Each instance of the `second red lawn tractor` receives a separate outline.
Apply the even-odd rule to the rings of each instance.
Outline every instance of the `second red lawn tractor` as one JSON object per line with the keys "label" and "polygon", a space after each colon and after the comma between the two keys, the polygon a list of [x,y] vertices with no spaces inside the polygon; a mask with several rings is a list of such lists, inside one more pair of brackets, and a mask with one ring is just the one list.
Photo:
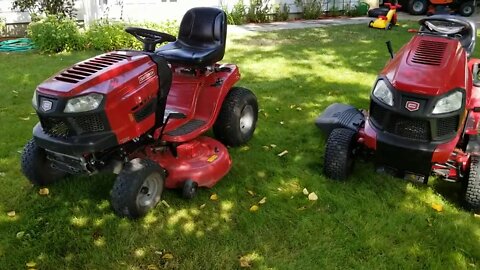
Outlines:
{"label": "second red lawn tractor", "polygon": [[377,169],[409,180],[426,183],[430,175],[452,182],[463,182],[465,202],[469,208],[480,209],[480,82],[479,78],[480,60],[470,57],[474,50],[476,37],[476,27],[474,23],[460,17],[436,15],[419,21],[421,26],[414,37],[394,55],[389,45],[389,50],[392,58],[377,77],[370,96],[370,112],[359,110],[349,105],[331,104],[316,121],[316,125],[328,135],[324,159],[324,172],[330,179],[345,180],[352,171],[355,156],[361,155],[373,157]]}
{"label": "second red lawn tractor", "polygon": [[[111,193],[111,201],[114,211],[121,216],[136,218],[144,215],[159,202],[164,188],[182,188],[184,198],[192,198],[199,187],[211,187],[231,169],[231,160],[225,145],[238,146],[246,143],[252,138],[256,125],[258,110],[257,98],[250,90],[233,85],[241,78],[237,65],[216,63],[224,57],[227,29],[226,15],[222,10],[211,8],[193,8],[187,12],[181,22],[178,39],[168,34],[140,28],[126,28],[127,32],[133,35],[144,44],[144,51],[123,50],[106,53],[76,64],[60,72],[38,86],[33,97],[33,104],[40,121],[33,129],[33,139],[26,144],[22,156],[22,171],[34,185],[47,185],[67,176],[108,171],[118,174]],[[220,141],[201,135],[213,127],[214,134]],[[157,49],[156,45],[164,42],[171,42]]]}
{"label": "second red lawn tractor", "polygon": [[426,14],[430,15],[437,14],[450,14],[457,13],[462,16],[471,16],[475,11],[475,0],[409,0],[407,4],[408,6],[408,12],[413,15],[421,15]]}

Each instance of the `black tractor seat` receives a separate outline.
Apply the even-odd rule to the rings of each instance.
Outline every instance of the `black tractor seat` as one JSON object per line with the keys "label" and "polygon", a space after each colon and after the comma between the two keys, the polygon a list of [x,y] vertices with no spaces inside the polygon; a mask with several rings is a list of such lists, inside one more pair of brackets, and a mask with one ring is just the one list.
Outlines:
{"label": "black tractor seat", "polygon": [[201,7],[190,9],[184,16],[181,22],[178,38],[176,41],[165,45],[156,50],[155,53],[165,58],[169,63],[174,64],[185,65],[195,67],[204,67],[215,63],[223,59],[225,51],[227,28],[227,21],[225,12],[216,8]]}

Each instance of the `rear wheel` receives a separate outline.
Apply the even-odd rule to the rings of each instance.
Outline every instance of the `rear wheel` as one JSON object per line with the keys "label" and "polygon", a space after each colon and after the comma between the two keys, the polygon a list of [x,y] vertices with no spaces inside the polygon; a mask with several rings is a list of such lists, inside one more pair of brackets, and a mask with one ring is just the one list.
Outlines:
{"label": "rear wheel", "polygon": [[231,146],[239,146],[244,144],[250,140],[255,130],[258,117],[258,105],[256,97],[250,90],[239,87],[233,87],[228,94],[225,99],[217,119],[213,127],[213,131],[216,137],[225,144]]}
{"label": "rear wheel", "polygon": [[337,128],[332,131],[328,137],[326,147],[324,159],[324,173],[329,178],[337,180],[344,180],[352,173],[354,162],[354,153],[356,132],[352,130],[343,128]]}
{"label": "rear wheel", "polygon": [[374,21],[370,21],[368,26],[371,28],[373,27]]}
{"label": "rear wheel", "polygon": [[151,160],[138,158],[132,160],[126,164],[118,176],[114,184],[111,195],[111,201],[114,211],[120,216],[124,216],[130,218],[138,218],[144,216],[146,213],[157,205],[161,198],[164,188],[165,177],[163,169],[155,162]]}
{"label": "rear wheel", "polygon": [[464,198],[468,208],[475,210],[480,209],[480,156],[471,156],[470,165],[470,170],[468,180],[466,184],[465,193]]}
{"label": "rear wheel", "polygon": [[48,185],[53,183],[63,178],[68,175],[66,172],[60,171],[52,167],[52,162],[49,160],[47,158],[45,149],[41,148],[36,144],[34,139],[31,139],[25,146],[21,158],[21,166],[23,174],[27,177],[32,184],[40,186]]}
{"label": "rear wheel", "polygon": [[460,7],[458,11],[460,15],[467,17],[472,15],[474,13],[475,9],[474,3],[473,1],[469,1],[460,5]]}
{"label": "rear wheel", "polygon": [[410,0],[408,6],[408,10],[411,15],[422,15],[426,13],[428,7],[427,2],[426,0]]}

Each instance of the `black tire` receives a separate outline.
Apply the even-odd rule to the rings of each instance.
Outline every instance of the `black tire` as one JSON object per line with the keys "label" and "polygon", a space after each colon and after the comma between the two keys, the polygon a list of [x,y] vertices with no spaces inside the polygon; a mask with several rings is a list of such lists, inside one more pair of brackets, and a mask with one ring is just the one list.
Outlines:
{"label": "black tire", "polygon": [[388,23],[385,29],[386,30],[391,30],[392,28],[392,23]]}
{"label": "black tire", "polygon": [[470,170],[467,183],[465,185],[465,192],[464,197],[467,207],[473,210],[480,210],[480,157],[472,155],[470,162]]}
{"label": "black tire", "polygon": [[213,127],[213,131],[217,139],[226,145],[233,146],[239,146],[248,142],[251,138],[255,130],[258,117],[258,105],[256,97],[250,90],[239,87],[233,87],[226,97],[223,103],[219,114]]}
{"label": "black tire", "polygon": [[346,180],[352,171],[354,163],[354,153],[356,133],[352,130],[343,128],[337,128],[331,132],[327,140],[324,161],[324,172],[327,177],[336,180]]}
{"label": "black tire", "polygon": [[427,0],[410,0],[408,4],[408,10],[411,15],[422,15],[426,13],[428,8],[428,4]]}
{"label": "black tire", "polygon": [[374,21],[370,21],[368,25],[368,27],[372,28],[373,26]]}
{"label": "black tire", "polygon": [[52,163],[47,158],[45,150],[41,148],[35,143],[34,139],[31,139],[25,146],[22,153],[21,160],[21,167],[23,173],[32,184],[39,186],[44,186],[52,184],[68,175],[66,172],[60,171],[52,167]]}
{"label": "black tire", "polygon": [[475,11],[475,6],[473,1],[467,1],[469,2],[462,3],[459,8],[458,12],[461,16],[468,17],[472,15]]}
{"label": "black tire", "polygon": [[117,215],[134,219],[142,217],[150,210],[156,206],[160,200],[164,189],[165,175],[164,170],[155,162],[151,160],[138,158],[132,160],[126,164],[118,176],[114,184],[111,194],[111,203],[113,208]]}
{"label": "black tire", "polygon": [[198,183],[190,179],[188,180],[186,180],[184,184],[182,194],[184,199],[193,199],[196,195],[198,188]]}
{"label": "black tire", "polygon": [[383,7],[378,7],[380,8],[375,8],[368,10],[368,17],[371,17],[378,18],[378,16],[386,16],[389,10],[389,8]]}

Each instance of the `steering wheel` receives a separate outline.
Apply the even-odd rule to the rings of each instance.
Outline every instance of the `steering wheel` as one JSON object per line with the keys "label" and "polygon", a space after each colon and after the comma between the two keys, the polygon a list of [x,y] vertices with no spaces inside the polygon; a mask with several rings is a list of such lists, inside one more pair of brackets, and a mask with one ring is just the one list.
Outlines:
{"label": "steering wheel", "polygon": [[156,45],[160,43],[167,42],[173,42],[177,38],[169,34],[148,29],[135,27],[128,27],[124,30],[128,33],[131,34],[138,40],[144,44],[144,51],[150,52],[154,52]]}
{"label": "steering wheel", "polygon": [[437,16],[433,16],[419,20],[419,24],[425,29],[433,34],[437,33],[441,35],[450,36],[454,37],[459,34],[465,30],[471,30],[472,27],[468,21],[456,17],[448,16],[443,16],[439,15]]}

